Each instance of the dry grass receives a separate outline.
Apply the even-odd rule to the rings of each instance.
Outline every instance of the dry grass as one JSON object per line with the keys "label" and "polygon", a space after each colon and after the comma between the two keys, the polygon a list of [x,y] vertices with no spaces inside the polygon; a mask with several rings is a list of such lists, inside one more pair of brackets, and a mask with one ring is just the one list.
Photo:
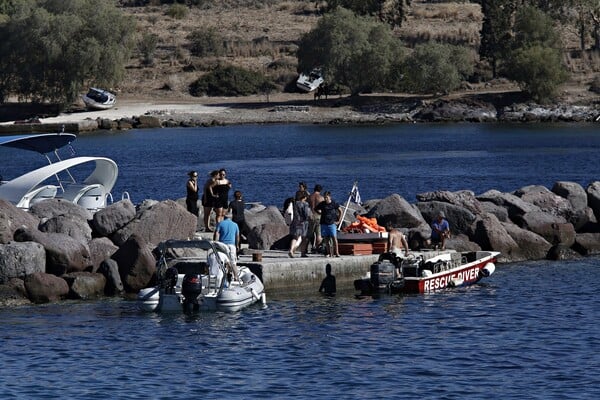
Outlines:
{"label": "dry grass", "polygon": [[[192,7],[184,18],[178,19],[167,16],[168,6],[130,7],[122,8],[125,12],[131,14],[137,22],[137,30],[139,37],[149,32],[158,35],[158,44],[154,57],[154,66],[143,67],[141,53],[133,57],[127,69],[127,78],[118,90],[123,95],[142,95],[149,98],[191,99],[187,91],[188,85],[202,74],[222,63],[231,64],[266,73],[282,86],[295,78],[296,70],[295,52],[299,38],[315,26],[319,17],[313,0],[214,0],[205,8]],[[432,40],[469,46],[475,53],[479,45],[482,16],[480,5],[462,2],[429,3],[424,0],[413,0],[407,19],[401,28],[396,29],[395,34],[409,47]],[[226,55],[222,57],[194,57],[190,54],[188,36],[193,30],[213,28],[222,38],[227,48]],[[585,66],[589,56],[584,54],[579,58],[567,54],[565,60],[571,69],[582,74],[580,81],[591,80]],[[570,30],[564,28],[565,48],[577,47],[577,36]]]}

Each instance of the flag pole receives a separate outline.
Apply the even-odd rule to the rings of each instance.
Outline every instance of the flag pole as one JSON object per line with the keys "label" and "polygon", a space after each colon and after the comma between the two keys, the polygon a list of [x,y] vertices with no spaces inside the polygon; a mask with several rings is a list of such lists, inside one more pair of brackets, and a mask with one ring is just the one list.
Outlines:
{"label": "flag pole", "polygon": [[337,228],[339,231],[342,225],[348,209],[349,208],[349,204],[355,191],[357,188],[357,181],[354,181],[353,185],[347,200],[340,222]]}

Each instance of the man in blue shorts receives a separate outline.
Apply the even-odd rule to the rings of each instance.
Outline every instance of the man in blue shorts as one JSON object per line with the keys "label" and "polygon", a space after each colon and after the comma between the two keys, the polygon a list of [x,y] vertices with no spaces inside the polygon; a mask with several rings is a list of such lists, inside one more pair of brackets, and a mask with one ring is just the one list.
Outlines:
{"label": "man in blue shorts", "polygon": [[337,226],[339,225],[342,212],[342,208],[337,202],[333,201],[330,192],[326,191],[324,194],[324,200],[315,207],[315,211],[321,215],[320,222],[322,240],[326,243],[327,253],[326,257],[340,257],[339,253],[337,237]]}

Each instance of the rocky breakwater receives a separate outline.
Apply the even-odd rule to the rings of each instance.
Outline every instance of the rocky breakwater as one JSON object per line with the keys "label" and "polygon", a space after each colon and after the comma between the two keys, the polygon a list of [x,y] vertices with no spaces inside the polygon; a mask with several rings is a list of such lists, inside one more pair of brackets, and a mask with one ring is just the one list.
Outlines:
{"label": "rocky breakwater", "polygon": [[[49,200],[38,203],[27,213],[0,199],[0,304],[42,303],[67,298],[83,299],[137,292],[142,288],[153,285],[156,280],[155,249],[160,242],[169,239],[185,239],[193,236],[202,220],[186,211],[184,199],[160,201],[147,200],[136,207],[128,199],[117,202],[93,215],[76,205],[60,200]],[[430,222],[442,210],[450,222],[452,235],[447,242],[447,248],[459,251],[492,250],[501,252],[500,261],[505,262],[544,259],[560,260],[600,254],[600,182],[593,182],[585,188],[575,182],[556,182],[551,189],[541,186],[526,186],[508,194],[494,190],[477,195],[470,191],[437,191],[418,194],[415,203],[411,203],[396,193],[382,199],[370,200],[361,205],[351,203],[344,222],[348,226],[358,214],[376,219],[383,227],[389,222],[406,233],[412,250],[425,247],[431,233]],[[250,251],[271,250],[287,250],[289,246],[289,230],[278,207],[257,205],[245,212],[247,226],[244,231]]]}

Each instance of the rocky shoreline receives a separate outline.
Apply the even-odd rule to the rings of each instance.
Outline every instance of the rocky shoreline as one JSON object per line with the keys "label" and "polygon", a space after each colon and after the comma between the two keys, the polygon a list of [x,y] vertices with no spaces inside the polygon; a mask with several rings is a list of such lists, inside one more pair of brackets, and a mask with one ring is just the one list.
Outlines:
{"label": "rocky shoreline", "polygon": [[[119,201],[94,214],[72,203],[56,199],[36,203],[28,213],[0,199],[0,304],[9,305],[50,302],[68,298],[84,299],[137,293],[140,289],[152,285],[156,280],[154,250],[162,240],[191,238],[200,228],[202,219],[187,212],[183,199],[160,201],[147,200],[135,207],[129,200]],[[451,223],[452,236],[447,243],[448,248],[460,251],[492,250],[501,252],[500,262],[513,262],[546,259],[560,260],[600,254],[600,180],[585,188],[574,182],[556,182],[551,189],[541,186],[527,186],[508,193],[491,190],[479,195],[467,190],[454,192],[438,191],[419,194],[413,205],[396,193],[382,199],[369,200],[362,205],[352,204],[345,221],[346,225],[353,222],[355,213],[376,219],[381,226],[389,222],[406,232],[412,249],[421,248],[430,236],[429,222],[442,210]],[[280,209],[274,206],[256,206],[245,212],[249,230],[248,248],[258,250],[288,249],[288,229]]]}

